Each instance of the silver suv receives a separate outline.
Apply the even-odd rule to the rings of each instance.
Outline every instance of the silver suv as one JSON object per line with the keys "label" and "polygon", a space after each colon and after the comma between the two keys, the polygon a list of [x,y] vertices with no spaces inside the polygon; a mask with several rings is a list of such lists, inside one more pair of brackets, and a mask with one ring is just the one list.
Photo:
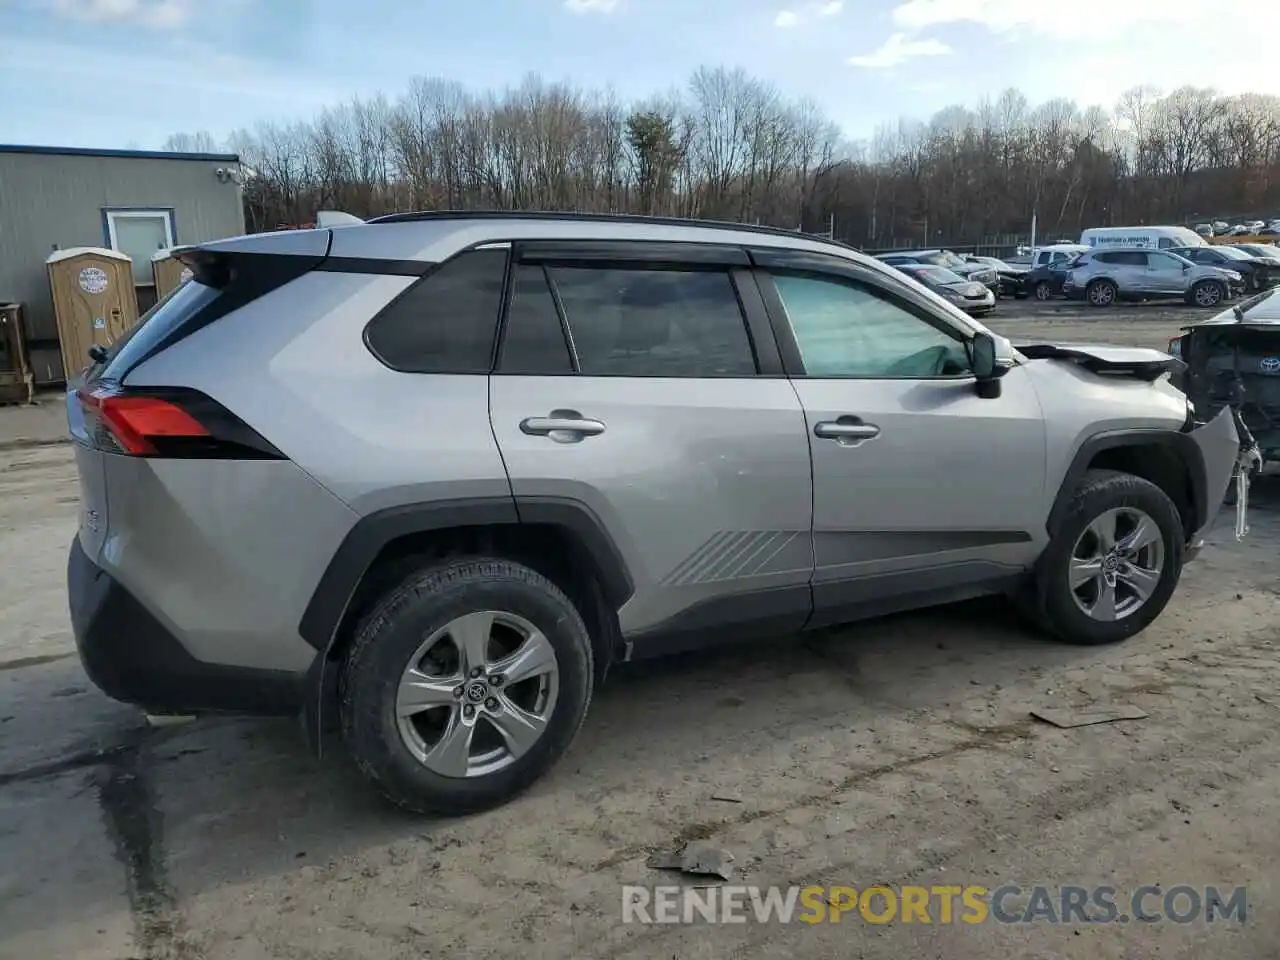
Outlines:
{"label": "silver suv", "polygon": [[1084,299],[1096,306],[1109,306],[1119,300],[1137,300],[1168,296],[1181,296],[1189,303],[1204,307],[1214,307],[1244,292],[1244,279],[1238,271],[1197,264],[1171,253],[1144,249],[1103,249],[1082,253],[1068,268],[1062,292],[1070,299]]}
{"label": "silver suv", "polygon": [[427,214],[212,242],[177,254],[195,275],[76,379],[66,399],[84,501],[81,526],[69,552],[68,585],[74,631],[86,672],[105,693],[156,712],[301,713],[312,736],[337,727],[363,770],[392,800],[415,810],[462,812],[502,802],[532,782],[566,751],[610,665],[725,639],[789,634],[966,597],[1006,593],[1045,630],[1072,644],[1119,642],[1159,615],[1223,499],[1239,444],[1228,412],[1202,426],[1165,374],[1173,359],[1154,351],[1011,347],[951,304],[878,261],[828,241],[748,226],[583,215]]}

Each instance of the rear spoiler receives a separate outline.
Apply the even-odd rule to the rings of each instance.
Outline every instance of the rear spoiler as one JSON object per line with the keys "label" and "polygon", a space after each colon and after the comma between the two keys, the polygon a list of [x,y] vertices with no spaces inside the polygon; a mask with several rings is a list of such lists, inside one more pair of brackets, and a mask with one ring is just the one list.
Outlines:
{"label": "rear spoiler", "polygon": [[191,270],[194,278],[205,285],[220,288],[226,287],[237,274],[237,265],[251,258],[254,262],[254,272],[258,274],[279,272],[300,275],[320,264],[327,257],[332,239],[332,230],[325,228],[249,235],[176,248],[170,254]]}

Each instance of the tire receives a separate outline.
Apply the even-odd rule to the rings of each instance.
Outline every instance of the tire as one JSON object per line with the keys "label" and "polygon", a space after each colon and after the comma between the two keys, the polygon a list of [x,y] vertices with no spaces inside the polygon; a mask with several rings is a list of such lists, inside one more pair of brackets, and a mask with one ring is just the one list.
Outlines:
{"label": "tire", "polygon": [[[1074,492],[1068,511],[1037,566],[1031,593],[1020,598],[1023,611],[1032,614],[1039,625],[1061,641],[1077,645],[1096,645],[1120,642],[1142,631],[1164,610],[1178,583],[1182,569],[1185,534],[1177,508],[1166,494],[1153,483],[1130,474],[1101,470],[1088,471]],[[1112,576],[1113,619],[1106,618],[1100,596],[1095,591],[1103,586],[1101,574],[1073,589],[1071,576],[1086,564],[1093,551],[1090,545],[1095,522],[1109,515],[1119,515],[1116,525],[1117,539],[1121,545],[1139,515],[1154,525],[1152,546],[1139,552],[1132,565],[1123,562]],[[1145,583],[1146,599],[1124,612],[1140,595],[1129,582]],[[1158,575],[1150,576],[1155,555],[1159,554]],[[1092,594],[1095,613],[1085,611]],[[1099,572],[1106,568],[1099,560]]]}
{"label": "tire", "polygon": [[1194,285],[1188,295],[1189,302],[1200,307],[1210,308],[1218,306],[1223,300],[1227,299],[1229,294],[1224,284],[1214,280],[1203,280]]}
{"label": "tire", "polygon": [[1086,289],[1086,298],[1094,307],[1110,307],[1115,303],[1118,297],[1118,288],[1114,282],[1105,279],[1092,281]]}
{"label": "tire", "polygon": [[[363,774],[392,802],[413,812],[452,815],[484,810],[511,800],[549,770],[568,749],[583,722],[591,700],[594,674],[591,641],[579,612],[565,594],[545,577],[522,565],[498,557],[450,560],[418,571],[389,591],[360,624],[342,671],[340,709],[344,740]],[[490,689],[490,694],[477,696],[460,643],[451,638],[458,624],[481,624],[496,612],[495,627],[475,630],[490,666],[514,650],[530,628],[546,640],[524,649],[537,649],[550,672]],[[398,715],[403,679],[410,665],[421,668],[423,685],[439,703],[402,720]],[[471,735],[449,761],[450,768],[461,771],[474,760],[481,769],[447,775],[428,765],[444,766],[444,754],[432,750],[445,742],[444,730],[466,729],[461,716],[469,708]],[[495,723],[502,719],[523,734],[535,728],[516,718],[538,719],[542,731],[517,751]],[[508,658],[513,675],[519,667]],[[478,686],[488,682],[483,672]],[[457,702],[442,702],[447,694]]]}
{"label": "tire", "polygon": [[1048,281],[1041,280],[1035,286],[1034,291],[1035,299],[1039,301],[1046,301],[1052,298],[1052,288]]}

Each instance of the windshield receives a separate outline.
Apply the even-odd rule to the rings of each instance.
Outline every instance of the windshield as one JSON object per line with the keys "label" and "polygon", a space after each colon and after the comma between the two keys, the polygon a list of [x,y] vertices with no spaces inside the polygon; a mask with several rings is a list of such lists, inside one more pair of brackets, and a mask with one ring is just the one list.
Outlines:
{"label": "windshield", "polygon": [[1244,260],[1251,259],[1251,254],[1239,249],[1231,247],[1219,247],[1220,252],[1228,258],[1234,260]]}
{"label": "windshield", "polygon": [[1280,248],[1272,247],[1269,248],[1261,245],[1240,245],[1235,248],[1244,251],[1254,256],[1272,259],[1280,259]]}
{"label": "windshield", "polygon": [[182,323],[219,296],[219,290],[194,280],[190,280],[183,283],[143,315],[137,325],[108,348],[106,364],[93,366],[88,375],[89,380],[117,378],[148,351]]}

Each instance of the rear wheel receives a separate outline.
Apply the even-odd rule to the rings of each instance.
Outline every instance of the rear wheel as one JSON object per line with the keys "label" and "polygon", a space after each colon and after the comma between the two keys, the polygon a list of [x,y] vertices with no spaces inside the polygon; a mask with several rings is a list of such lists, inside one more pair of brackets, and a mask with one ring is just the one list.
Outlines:
{"label": "rear wheel", "polygon": [[1209,308],[1219,305],[1228,295],[1226,288],[1222,283],[1212,280],[1204,280],[1194,285],[1189,296],[1190,301],[1197,306]]}
{"label": "rear wheel", "polygon": [[1118,288],[1111,280],[1095,280],[1087,286],[1086,294],[1088,301],[1093,305],[1099,307],[1108,307],[1114,304],[1118,295]]}
{"label": "rear wheel", "polygon": [[509,800],[541,776],[567,750],[585,716],[593,689],[592,651],[586,627],[571,601],[549,580],[521,565],[495,557],[454,561],[419,571],[390,592],[361,623],[343,671],[341,711],[344,737],[359,767],[394,803],[418,812],[454,814],[484,809]]}
{"label": "rear wheel", "polygon": [[1174,503],[1158,486],[1131,474],[1100,470],[1087,472],[1074,494],[1068,512],[1038,564],[1033,598],[1026,598],[1041,625],[1064,642],[1091,645],[1122,641],[1146,628],[1165,608],[1180,578],[1184,541],[1182,522]]}
{"label": "rear wheel", "polygon": [[1046,301],[1050,299],[1052,294],[1051,286],[1048,281],[1041,280],[1036,284],[1034,289],[1035,297],[1038,301]]}

